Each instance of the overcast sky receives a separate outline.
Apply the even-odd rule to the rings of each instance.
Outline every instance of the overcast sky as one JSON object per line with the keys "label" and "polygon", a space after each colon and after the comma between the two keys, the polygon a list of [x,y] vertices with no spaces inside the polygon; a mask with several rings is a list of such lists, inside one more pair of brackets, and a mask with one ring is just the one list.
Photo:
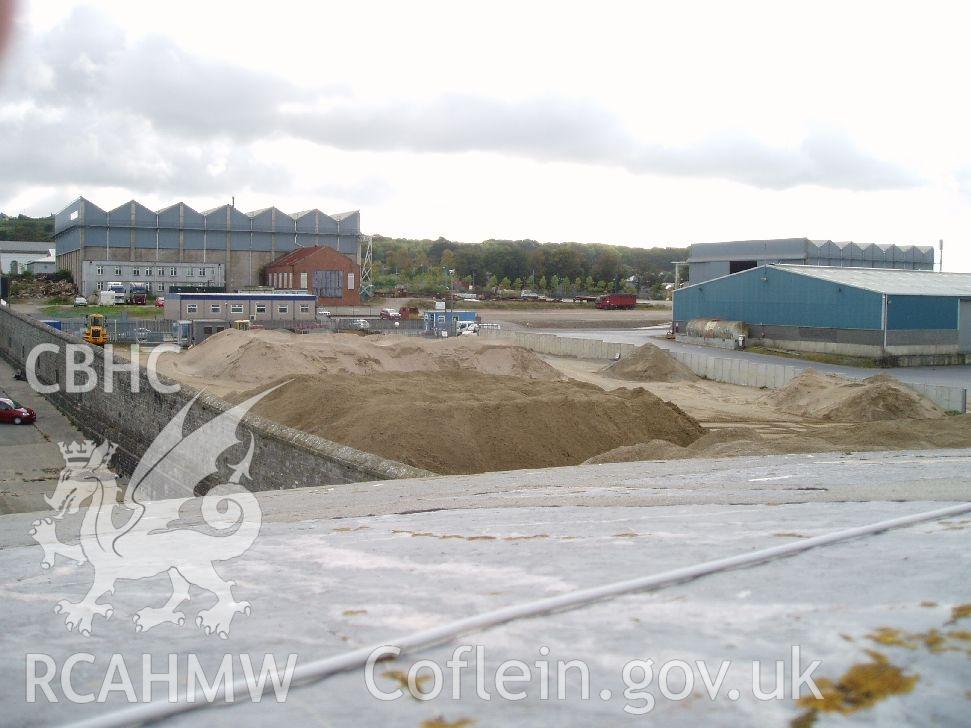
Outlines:
{"label": "overcast sky", "polygon": [[971,63],[968,3],[621,2],[285,2],[75,2],[47,0],[19,4],[0,89],[0,210],[44,215],[81,194],[107,208],[134,197],[154,208],[182,200],[200,210],[235,199],[244,211],[274,204],[286,211],[360,209],[367,233],[477,241],[490,237],[607,242],[644,246],[749,238],[803,236],[863,242],[932,244],[944,237],[945,269],[971,271],[971,112],[967,76]]}

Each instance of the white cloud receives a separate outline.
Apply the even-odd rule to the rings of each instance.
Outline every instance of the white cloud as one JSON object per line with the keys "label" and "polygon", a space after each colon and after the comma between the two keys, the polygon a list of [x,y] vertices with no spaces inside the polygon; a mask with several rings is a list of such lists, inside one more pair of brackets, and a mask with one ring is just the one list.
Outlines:
{"label": "white cloud", "polygon": [[797,234],[885,242],[958,241],[971,217],[959,170],[971,168],[971,146],[964,132],[971,121],[958,70],[968,65],[960,6],[930,3],[917,12],[890,3],[846,5],[822,2],[803,10],[772,3],[688,3],[663,7],[609,1],[595,14],[586,5],[494,2],[486,8],[435,2],[293,5],[283,0],[257,13],[243,5],[172,1],[161,14],[138,4],[106,0],[95,10],[67,0],[51,0],[26,7],[1,88],[0,210],[63,190],[66,198],[106,190],[168,202],[179,197],[199,206],[231,196],[289,207],[364,208],[366,225],[387,234],[449,235],[470,240],[495,235],[647,243]]}

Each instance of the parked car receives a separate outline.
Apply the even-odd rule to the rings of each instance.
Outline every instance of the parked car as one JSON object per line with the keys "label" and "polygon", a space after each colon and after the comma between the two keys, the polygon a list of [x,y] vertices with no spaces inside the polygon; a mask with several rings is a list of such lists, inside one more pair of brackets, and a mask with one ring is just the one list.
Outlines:
{"label": "parked car", "polygon": [[0,398],[0,422],[16,424],[26,424],[33,423],[36,419],[36,412],[11,399],[4,398]]}
{"label": "parked car", "polygon": [[349,322],[350,328],[354,330],[366,331],[370,329],[370,323],[365,319],[354,319]]}
{"label": "parked car", "polygon": [[84,307],[88,305],[88,302],[86,298],[81,296],[74,297],[73,306],[76,307]]}
{"label": "parked car", "polygon": [[330,311],[319,307],[316,311],[317,318],[328,318],[332,315]]}
{"label": "parked car", "polygon": [[162,308],[164,308],[165,300],[164,296],[157,296],[155,299],[155,307]]}
{"label": "parked car", "polygon": [[383,308],[380,312],[380,318],[388,320],[396,320],[401,319],[402,315],[399,311],[392,308]]}

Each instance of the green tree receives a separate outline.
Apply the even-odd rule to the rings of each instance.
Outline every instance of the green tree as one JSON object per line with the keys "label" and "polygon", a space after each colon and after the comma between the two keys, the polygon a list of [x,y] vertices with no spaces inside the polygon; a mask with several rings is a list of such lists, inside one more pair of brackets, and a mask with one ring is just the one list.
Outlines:
{"label": "green tree", "polygon": [[538,283],[540,291],[544,291],[544,292],[548,290],[548,282],[545,275],[540,278],[539,283]]}
{"label": "green tree", "polygon": [[523,283],[521,278],[517,277],[513,283],[513,288],[518,291],[523,289]]}
{"label": "green tree", "polygon": [[442,267],[450,269],[454,269],[456,264],[456,257],[454,252],[449,249],[445,249],[441,255],[440,262]]}
{"label": "green tree", "polygon": [[499,283],[495,275],[493,275],[488,278],[486,285],[486,288],[492,290],[499,286]]}
{"label": "green tree", "polygon": [[588,275],[584,283],[584,291],[591,292],[595,291],[595,282],[592,277]]}
{"label": "green tree", "polygon": [[507,276],[502,279],[499,284],[499,288],[507,290],[511,288],[512,284]]}
{"label": "green tree", "polygon": [[577,276],[573,282],[573,288],[574,292],[579,293],[583,288],[583,283],[580,276]]}

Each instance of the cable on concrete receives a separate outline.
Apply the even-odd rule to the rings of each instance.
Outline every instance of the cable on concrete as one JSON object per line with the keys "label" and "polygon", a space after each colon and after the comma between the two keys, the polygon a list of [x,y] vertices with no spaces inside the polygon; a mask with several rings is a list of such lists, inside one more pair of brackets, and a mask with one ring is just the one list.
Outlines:
{"label": "cable on concrete", "polygon": [[[838,531],[786,544],[670,570],[658,574],[612,583],[502,608],[387,640],[381,643],[299,665],[294,669],[291,685],[296,686],[317,682],[333,675],[364,667],[373,651],[388,646],[395,646],[404,654],[448,642],[465,633],[482,630],[520,619],[573,608],[628,593],[659,589],[715,573],[761,564],[778,558],[792,556],[811,549],[920,523],[971,512],[971,502]],[[197,709],[227,705],[224,692],[220,691],[212,702],[186,702],[184,694],[177,702],[157,701],[133,706],[72,724],[76,728],[111,728],[150,723]],[[246,694],[249,688],[244,679],[232,684],[232,695]]]}

